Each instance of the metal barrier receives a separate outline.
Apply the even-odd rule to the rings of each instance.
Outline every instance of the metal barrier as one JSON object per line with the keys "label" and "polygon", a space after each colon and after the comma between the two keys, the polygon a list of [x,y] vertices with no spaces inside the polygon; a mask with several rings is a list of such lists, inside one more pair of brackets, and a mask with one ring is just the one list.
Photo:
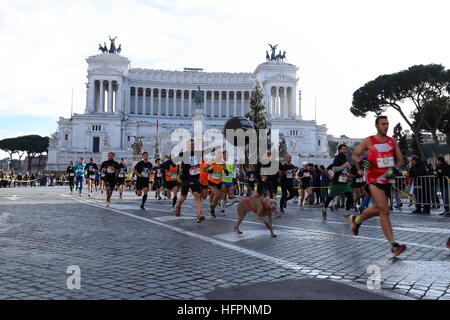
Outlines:
{"label": "metal barrier", "polygon": [[432,206],[444,206],[446,211],[448,212],[450,193],[450,181],[448,177],[426,176],[414,177],[416,178],[406,177],[397,177],[394,184],[392,186],[390,202],[393,207],[400,208],[406,205],[410,206],[415,205],[419,210],[423,207],[424,210],[428,210]]}

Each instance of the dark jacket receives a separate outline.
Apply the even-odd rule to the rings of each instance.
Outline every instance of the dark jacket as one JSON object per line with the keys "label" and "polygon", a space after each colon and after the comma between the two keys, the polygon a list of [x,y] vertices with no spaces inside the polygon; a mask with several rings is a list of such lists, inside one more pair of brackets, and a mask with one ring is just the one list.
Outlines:
{"label": "dark jacket", "polygon": [[425,163],[421,160],[417,160],[416,164],[412,164],[410,169],[409,172],[409,176],[413,178],[416,177],[422,176],[426,176],[427,174],[427,169]]}
{"label": "dark jacket", "polygon": [[442,162],[436,166],[437,175],[440,179],[441,178],[445,176],[449,178],[450,178],[450,165],[445,162]]}

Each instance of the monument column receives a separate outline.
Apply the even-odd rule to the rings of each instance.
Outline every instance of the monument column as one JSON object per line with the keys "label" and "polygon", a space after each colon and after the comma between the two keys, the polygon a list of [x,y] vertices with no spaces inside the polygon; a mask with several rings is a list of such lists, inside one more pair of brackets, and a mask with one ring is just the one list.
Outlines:
{"label": "monument column", "polygon": [[179,90],[175,89],[173,91],[173,116],[175,117],[177,113],[176,99],[177,93],[177,91]]}
{"label": "monument column", "polygon": [[181,116],[184,116],[186,114],[184,108],[184,99],[185,101],[184,97],[185,91],[184,89],[182,90],[181,91]]}
{"label": "monument column", "polygon": [[215,91],[213,89],[211,92],[211,117],[215,117],[214,102]]}
{"label": "monument column", "polygon": [[237,91],[235,90],[233,94],[234,94],[233,99],[234,97],[234,105],[233,112],[234,110],[233,114],[233,117],[237,116]]}
{"label": "monument column", "polygon": [[104,81],[102,80],[100,80],[100,83],[99,100],[100,101],[97,112],[104,112]]}
{"label": "monument column", "polygon": [[286,118],[288,117],[288,105],[287,92],[287,88],[285,85],[283,88],[283,117]]}
{"label": "monument column", "polygon": [[86,108],[88,113],[90,113],[94,112],[95,96],[95,80],[91,79],[90,79],[88,83],[88,93],[87,108]]}
{"label": "monument column", "polygon": [[154,88],[149,88],[150,92],[148,93],[150,93],[149,98],[150,96],[150,115],[153,115],[154,113]]}
{"label": "monument column", "polygon": [[189,89],[188,100],[189,113],[188,116],[192,116],[192,91],[193,90]]}
{"label": "monument column", "polygon": [[206,112],[207,108],[206,109],[207,101],[207,96],[208,90],[204,90],[204,98],[203,109],[203,113],[205,116],[206,118],[207,114],[207,110]]}
{"label": "monument column", "polygon": [[161,115],[161,110],[162,110],[161,106],[162,94],[162,89],[160,88],[158,88],[158,104],[157,106],[158,110],[157,114],[160,115]]}
{"label": "monument column", "polygon": [[245,113],[244,108],[244,103],[245,91],[241,91],[241,116],[243,117]]}
{"label": "monument column", "polygon": [[166,98],[165,101],[166,99],[165,108],[165,116],[169,116],[169,98],[170,90],[166,88],[165,90],[166,94]]}
{"label": "monument column", "polygon": [[135,102],[134,100],[135,107],[134,114],[138,114],[138,100],[139,88],[137,87],[135,87]]}
{"label": "monument column", "polygon": [[146,109],[146,87],[143,87],[143,94],[142,113],[143,115],[147,114]]}
{"label": "monument column", "polygon": [[116,81],[116,85],[115,106],[114,111],[116,114],[121,112],[122,110],[122,100],[121,102],[122,96],[121,92],[122,88],[121,83],[117,82]]}
{"label": "monument column", "polygon": [[222,91],[220,90],[218,91],[219,95],[218,105],[219,111],[218,116],[221,117],[222,117]]}
{"label": "monument column", "polygon": [[112,80],[109,80],[108,83],[108,104],[107,109],[108,113],[112,113],[112,108],[113,108],[112,104],[113,100],[112,85]]}
{"label": "monument column", "polygon": [[226,94],[226,117],[229,118],[229,92],[227,89]]}

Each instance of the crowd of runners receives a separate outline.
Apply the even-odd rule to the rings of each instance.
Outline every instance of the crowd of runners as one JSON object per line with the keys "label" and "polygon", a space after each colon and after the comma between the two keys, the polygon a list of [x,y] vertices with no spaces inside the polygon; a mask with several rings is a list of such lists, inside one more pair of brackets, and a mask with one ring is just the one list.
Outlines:
{"label": "crowd of runners", "polygon": [[[263,175],[264,169],[270,166],[267,160],[277,161],[269,152],[261,163],[243,168],[229,162],[227,151],[216,151],[214,160],[206,161],[203,156],[207,151],[194,152],[194,140],[189,142],[185,151],[179,154],[179,161],[174,160],[169,156],[151,161],[147,152],[142,153],[142,159],[131,168],[127,168],[123,157],[118,163],[114,159],[114,153],[110,152],[107,160],[98,165],[91,159],[86,164],[82,158],[75,164],[71,162],[67,169],[68,179],[71,192],[77,191],[82,196],[83,182],[86,177],[88,197],[95,190],[106,194],[106,207],[110,205],[112,194],[116,189],[121,199],[125,189],[134,189],[135,194],[141,198],[140,207],[144,211],[149,190],[154,190],[156,199],[160,200],[164,198],[170,200],[176,216],[181,215],[183,205],[189,192],[193,195],[198,223],[206,218],[202,211],[202,202],[207,200],[210,217],[216,217],[217,208],[224,214],[228,205],[237,195],[251,197],[266,197],[275,199],[280,192],[279,210],[274,216],[282,217],[289,201],[297,203],[300,210],[304,209],[305,205],[321,205],[320,216],[325,222],[329,210],[336,210],[336,203],[344,197],[347,214],[343,216],[350,221],[352,235],[358,236],[364,221],[378,215],[382,230],[389,244],[391,251],[395,256],[406,250],[406,246],[395,241],[390,218],[391,205],[390,201],[392,184],[404,165],[403,156],[395,140],[387,135],[389,124],[387,117],[379,116],[376,121],[377,134],[364,139],[349,158],[347,145],[339,145],[337,154],[332,164],[327,167],[307,163],[297,166],[293,164],[291,156],[287,155],[278,164],[278,170],[269,175]],[[441,175],[449,176],[448,167],[442,166]],[[445,211],[442,215],[448,215],[448,197],[444,202]],[[446,244],[450,249],[450,237]],[[438,159],[445,164],[443,158]]]}

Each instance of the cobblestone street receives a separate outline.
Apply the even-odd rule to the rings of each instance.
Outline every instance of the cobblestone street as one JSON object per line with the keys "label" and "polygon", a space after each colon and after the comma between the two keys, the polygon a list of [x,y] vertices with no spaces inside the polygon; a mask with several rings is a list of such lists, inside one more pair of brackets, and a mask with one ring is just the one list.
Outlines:
{"label": "cobblestone street", "polygon": [[[105,208],[104,197],[100,192],[94,192],[93,197],[70,195],[67,187],[49,187],[45,188],[16,188],[0,190],[0,299],[203,299],[216,290],[253,284],[266,285],[278,280],[325,279],[336,281],[389,298],[439,299],[450,300],[450,251],[444,245],[450,234],[450,219],[437,215],[437,211],[428,216],[420,215],[396,211],[391,215],[396,239],[409,247],[398,259],[392,257],[376,218],[364,223],[358,237],[351,236],[348,222],[341,217],[346,213],[343,209],[330,213],[327,222],[321,221],[318,206],[308,206],[301,212],[293,202],[288,204],[287,212],[281,219],[274,219],[274,231],[278,237],[271,238],[266,228],[250,213],[241,225],[242,235],[233,234],[233,227],[236,219],[235,206],[228,208],[225,215],[219,213],[216,219],[207,214],[207,201],[202,204],[207,219],[198,225],[195,220],[193,200],[189,199],[182,208],[182,217],[175,217],[169,200],[155,200],[153,191],[149,195],[145,212],[139,209],[139,199],[129,190],[120,201],[117,191],[113,195],[110,208]],[[69,266],[79,266],[81,273],[81,289],[67,289],[67,279],[71,275],[65,272]],[[381,273],[381,288],[370,290],[365,286],[372,274],[366,270],[372,265],[379,266]],[[340,299],[337,291],[335,298]]]}

